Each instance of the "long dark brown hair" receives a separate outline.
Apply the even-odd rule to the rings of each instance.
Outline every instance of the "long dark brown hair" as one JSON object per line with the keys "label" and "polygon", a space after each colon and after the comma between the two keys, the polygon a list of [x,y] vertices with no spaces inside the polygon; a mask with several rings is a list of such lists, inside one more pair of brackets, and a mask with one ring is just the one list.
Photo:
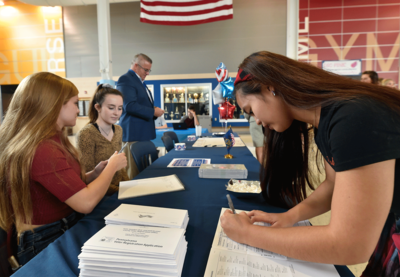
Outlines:
{"label": "long dark brown hair", "polygon": [[[320,106],[324,107],[339,101],[347,100],[365,97],[381,102],[400,113],[400,95],[396,89],[365,83],[334,74],[305,63],[296,61],[281,55],[265,51],[253,53],[245,59],[238,67],[253,78],[249,80],[237,83],[234,92],[244,95],[253,94],[261,94],[263,86],[272,86],[277,97],[281,97],[286,104],[303,109],[312,109]],[[313,189],[312,178],[308,165],[310,149],[310,129],[306,123],[294,120],[288,129],[280,133],[270,129],[265,130],[264,159],[260,173],[260,178],[262,185],[264,198],[271,204],[288,208],[292,207],[306,198],[306,187]]]}
{"label": "long dark brown hair", "polygon": [[100,84],[96,89],[96,90],[91,101],[89,109],[89,125],[90,123],[94,123],[97,121],[98,117],[98,112],[95,107],[96,103],[97,104],[101,107],[107,95],[111,94],[113,95],[117,95],[123,97],[122,93],[118,90],[111,87],[111,86],[104,84]]}

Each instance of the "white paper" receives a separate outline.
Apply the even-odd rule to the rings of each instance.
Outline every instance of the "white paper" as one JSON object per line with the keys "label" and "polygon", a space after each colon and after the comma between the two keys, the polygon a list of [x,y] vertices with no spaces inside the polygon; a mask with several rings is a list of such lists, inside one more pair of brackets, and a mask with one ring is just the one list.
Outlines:
{"label": "white paper", "polygon": [[200,167],[201,164],[209,164],[211,163],[211,159],[193,158],[174,158],[167,167],[173,167],[171,168],[178,167]]}
{"label": "white paper", "polygon": [[[226,147],[226,145],[223,137],[218,137],[214,138],[198,138],[194,144],[193,143],[193,147]],[[235,137],[235,142],[234,147],[244,147],[245,145],[241,139],[239,138],[241,137]]]}
{"label": "white paper", "polygon": [[139,225],[155,226],[173,228],[181,228],[186,229],[188,221],[188,211],[186,210],[165,208],[125,204],[121,204],[118,208],[105,217],[106,224],[110,224],[116,223],[128,225],[134,224]]}
{"label": "white paper", "polygon": [[176,228],[165,228],[153,227],[133,226],[107,225],[94,235],[83,245],[82,250],[87,247],[98,248],[105,248],[111,250],[133,253],[141,252],[155,255],[157,254],[165,256],[175,256],[178,245],[184,235],[185,230]]}
{"label": "white paper", "polygon": [[160,193],[184,190],[185,188],[177,176],[175,174],[171,175],[159,177],[127,181],[120,182],[119,190],[118,199],[122,199],[141,196]]}
{"label": "white paper", "polygon": [[[245,277],[250,276],[287,277],[337,277],[339,275],[333,265],[305,262],[288,258],[282,255],[236,242],[227,237],[222,228],[219,220],[213,242],[204,276],[210,277],[225,276],[241,276]],[[297,222],[294,226],[310,226],[309,220]],[[270,226],[270,224],[260,222],[255,224],[263,226]],[[221,217],[227,208],[221,208]],[[240,210],[236,210],[237,213],[243,212]]]}

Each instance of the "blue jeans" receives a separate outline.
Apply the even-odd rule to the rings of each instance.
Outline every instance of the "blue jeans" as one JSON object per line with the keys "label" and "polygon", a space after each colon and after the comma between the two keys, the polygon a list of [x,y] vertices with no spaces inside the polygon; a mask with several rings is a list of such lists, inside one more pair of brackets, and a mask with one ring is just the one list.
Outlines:
{"label": "blue jeans", "polygon": [[51,223],[34,229],[34,232],[30,231],[30,230],[22,232],[19,236],[19,241],[18,246],[17,257],[18,261],[21,266],[25,264],[35,256],[39,253],[51,243],[63,234],[68,229],[72,227],[78,221],[84,216],[84,215],[74,212],[72,214],[56,222]]}

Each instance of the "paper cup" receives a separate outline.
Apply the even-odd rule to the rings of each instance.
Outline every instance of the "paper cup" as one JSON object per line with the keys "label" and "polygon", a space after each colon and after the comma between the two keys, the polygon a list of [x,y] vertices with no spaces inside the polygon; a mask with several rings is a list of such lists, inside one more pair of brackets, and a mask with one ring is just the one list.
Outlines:
{"label": "paper cup", "polygon": [[192,135],[191,135],[187,137],[187,140],[190,141],[195,141],[196,140],[196,136]]}
{"label": "paper cup", "polygon": [[202,127],[201,126],[197,126],[195,127],[196,135],[197,137],[202,135]]}

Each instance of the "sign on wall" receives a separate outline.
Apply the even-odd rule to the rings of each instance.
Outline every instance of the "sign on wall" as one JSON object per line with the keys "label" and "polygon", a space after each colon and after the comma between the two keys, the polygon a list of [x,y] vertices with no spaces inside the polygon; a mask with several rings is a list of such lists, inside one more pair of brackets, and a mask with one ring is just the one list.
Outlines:
{"label": "sign on wall", "polygon": [[65,66],[62,9],[61,7],[39,7],[15,1],[11,2],[6,2],[6,6],[0,6],[0,84],[19,84],[22,79],[33,73],[43,71],[48,71],[65,78]]}
{"label": "sign on wall", "polygon": [[400,1],[374,0],[352,1],[323,0],[299,0],[299,36],[298,59],[312,64],[318,67],[322,67],[322,61],[353,60],[362,59],[362,71],[371,70],[376,71],[381,78],[399,79],[400,16]]}
{"label": "sign on wall", "polygon": [[361,75],[362,71],[362,65],[361,60],[338,60],[336,61],[322,61],[322,69],[340,75],[348,76]]}

